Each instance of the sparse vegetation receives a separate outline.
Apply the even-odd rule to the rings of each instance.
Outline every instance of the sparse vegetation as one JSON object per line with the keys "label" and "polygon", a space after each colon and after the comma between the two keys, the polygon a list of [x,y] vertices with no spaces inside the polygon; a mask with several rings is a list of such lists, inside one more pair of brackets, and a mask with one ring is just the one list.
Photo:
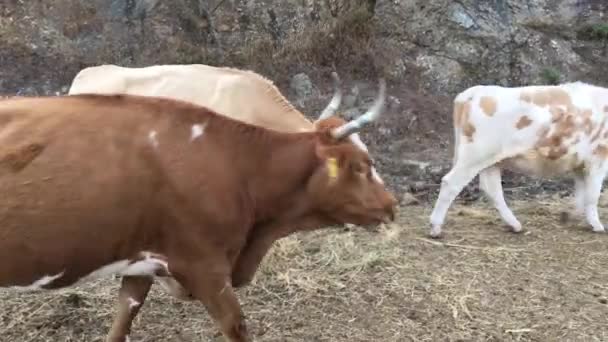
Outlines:
{"label": "sparse vegetation", "polygon": [[604,42],[608,41],[608,23],[601,23],[585,26],[579,30],[579,38],[589,40],[605,41]]}
{"label": "sparse vegetation", "polygon": [[281,81],[281,77],[292,74],[293,68],[314,69],[332,68],[333,64],[345,74],[374,77],[379,71],[377,61],[383,58],[382,53],[390,50],[385,48],[381,49],[377,48],[373,39],[375,26],[375,19],[370,15],[365,5],[344,14],[329,22],[325,22],[306,27],[301,31],[285,38],[280,44],[276,44],[270,37],[261,38],[251,43],[241,51],[235,60],[235,64],[255,69],[270,75],[276,75],[275,80]]}
{"label": "sparse vegetation", "polygon": [[546,83],[553,85],[559,84],[561,79],[561,74],[558,70],[554,68],[548,67],[549,68],[544,68],[541,72],[541,76]]}

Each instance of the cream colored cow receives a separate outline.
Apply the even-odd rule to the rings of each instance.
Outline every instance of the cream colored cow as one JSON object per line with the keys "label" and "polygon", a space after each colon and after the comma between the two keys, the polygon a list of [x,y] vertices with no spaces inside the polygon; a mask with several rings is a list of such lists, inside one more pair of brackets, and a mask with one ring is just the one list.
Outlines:
{"label": "cream colored cow", "polygon": [[492,200],[502,219],[516,232],[521,231],[522,226],[504,200],[501,182],[501,167],[540,178],[561,175],[571,175],[575,181],[575,207],[577,215],[583,215],[594,232],[604,232],[604,227],[599,218],[597,206],[604,178],[608,170],[608,89],[579,82],[551,86],[502,87],[498,86],[474,86],[455,96],[453,113],[455,140],[454,161],[452,169],[443,177],[440,192],[430,219],[431,227],[430,236],[440,237],[441,228],[450,205],[463,188],[478,174],[481,188]]}

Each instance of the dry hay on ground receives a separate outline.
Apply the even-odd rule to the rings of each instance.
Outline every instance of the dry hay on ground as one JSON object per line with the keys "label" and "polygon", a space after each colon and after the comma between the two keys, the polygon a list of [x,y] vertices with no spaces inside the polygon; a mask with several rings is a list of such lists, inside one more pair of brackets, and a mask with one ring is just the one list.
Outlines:
{"label": "dry hay on ground", "polygon": [[[265,261],[253,284],[237,291],[256,341],[578,341],[608,341],[608,235],[593,234],[580,222],[560,224],[560,212],[570,204],[564,199],[535,200],[516,202],[511,206],[528,231],[517,235],[507,232],[494,210],[480,202],[468,207],[456,206],[450,211],[443,241],[427,239],[429,206],[402,207],[398,223],[376,233],[360,230],[329,230],[287,238],[277,243]],[[1,341],[102,341],[113,316],[118,280],[108,279],[82,287],[45,294],[20,294],[4,290],[0,292],[2,307]],[[200,304],[183,302],[167,297],[156,285],[136,321],[132,341],[211,341],[218,333]],[[605,221],[608,216],[608,210],[601,210]]]}

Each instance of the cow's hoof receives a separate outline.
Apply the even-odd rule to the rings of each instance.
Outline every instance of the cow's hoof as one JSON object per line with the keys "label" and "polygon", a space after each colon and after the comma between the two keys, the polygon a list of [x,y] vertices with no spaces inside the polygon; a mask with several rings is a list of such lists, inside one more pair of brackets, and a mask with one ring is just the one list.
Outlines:
{"label": "cow's hoof", "polygon": [[429,236],[433,239],[439,239],[443,237],[443,234],[441,230],[439,229],[432,228],[429,233]]}
{"label": "cow's hoof", "polygon": [[523,230],[521,225],[519,226],[509,226],[511,232],[517,234],[519,234],[525,231]]}

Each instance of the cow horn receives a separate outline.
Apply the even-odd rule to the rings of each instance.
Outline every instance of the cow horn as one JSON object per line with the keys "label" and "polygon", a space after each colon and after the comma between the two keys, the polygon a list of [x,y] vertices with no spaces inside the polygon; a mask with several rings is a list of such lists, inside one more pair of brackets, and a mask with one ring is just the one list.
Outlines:
{"label": "cow horn", "polygon": [[327,106],[322,112],[318,119],[319,120],[327,119],[335,114],[339,107],[341,103],[342,97],[342,92],[340,88],[341,81],[337,73],[332,71],[331,76],[333,81],[334,87],[335,92],[333,97],[330,102]]}
{"label": "cow horn", "polygon": [[379,93],[371,108],[364,114],[357,118],[339,127],[335,128],[330,132],[335,139],[340,139],[350,135],[359,131],[367,124],[377,120],[381,113],[384,107],[386,95],[386,85],[385,81],[382,77],[379,82]]}

